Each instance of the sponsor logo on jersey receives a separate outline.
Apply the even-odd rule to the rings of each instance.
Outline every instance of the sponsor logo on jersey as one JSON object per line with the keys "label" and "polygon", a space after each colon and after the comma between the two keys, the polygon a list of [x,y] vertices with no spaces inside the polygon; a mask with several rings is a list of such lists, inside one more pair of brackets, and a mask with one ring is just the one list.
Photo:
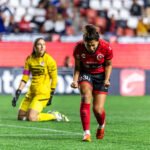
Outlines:
{"label": "sponsor logo on jersey", "polygon": [[98,64],[98,62],[96,61],[86,61],[86,64]]}

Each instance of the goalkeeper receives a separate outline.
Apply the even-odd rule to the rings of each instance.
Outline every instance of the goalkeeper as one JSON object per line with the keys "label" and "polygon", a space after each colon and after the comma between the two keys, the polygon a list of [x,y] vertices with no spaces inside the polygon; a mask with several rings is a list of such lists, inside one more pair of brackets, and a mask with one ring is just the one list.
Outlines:
{"label": "goalkeeper", "polygon": [[27,57],[24,68],[23,75],[22,79],[17,90],[16,91],[15,95],[13,98],[12,102],[12,106],[15,107],[20,95],[22,90],[25,86],[27,82],[29,79],[30,75],[32,76],[31,83],[31,84],[27,93],[20,106],[18,114],[18,120],[39,121],[48,121],[52,120],[63,121],[69,121],[67,117],[64,115],[58,112],[54,112],[42,113],[43,108],[51,104],[53,95],[56,87],[57,81],[57,68],[55,60],[49,55],[46,52],[46,44],[44,39],[43,38],[39,38],[35,40],[32,53],[31,55]]}

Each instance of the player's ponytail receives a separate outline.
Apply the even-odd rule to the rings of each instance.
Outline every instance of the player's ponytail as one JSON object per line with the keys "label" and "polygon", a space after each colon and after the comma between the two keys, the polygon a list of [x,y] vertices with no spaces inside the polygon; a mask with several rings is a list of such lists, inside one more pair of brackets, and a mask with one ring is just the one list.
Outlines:
{"label": "player's ponytail", "polygon": [[84,32],[83,36],[83,40],[86,41],[96,40],[97,42],[99,39],[99,32],[97,27],[91,24],[89,24],[85,26],[84,25],[83,34]]}

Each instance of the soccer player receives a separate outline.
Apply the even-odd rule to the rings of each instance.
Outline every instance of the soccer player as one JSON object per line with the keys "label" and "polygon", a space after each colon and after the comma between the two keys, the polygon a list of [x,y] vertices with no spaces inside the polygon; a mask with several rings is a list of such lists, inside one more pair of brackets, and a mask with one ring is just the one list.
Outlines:
{"label": "soccer player", "polygon": [[104,40],[100,39],[99,40],[99,35],[98,28],[93,25],[89,24],[84,27],[83,34],[83,41],[78,42],[75,47],[74,51],[75,67],[74,71],[73,82],[71,83],[71,87],[74,88],[79,88],[80,90],[81,97],[80,114],[82,124],[84,132],[83,137],[83,141],[91,141],[90,128],[90,105],[92,97],[93,99],[93,111],[96,119],[98,123],[98,126],[96,134],[96,138],[99,139],[103,139],[104,135],[104,130],[106,122],[105,117],[105,113],[104,106],[106,98],[108,92],[108,88],[110,85],[110,77],[112,69],[112,63],[111,59],[113,58],[113,54],[112,49],[109,44],[109,43]]}
{"label": "soccer player", "polygon": [[51,104],[52,98],[56,87],[57,81],[57,66],[55,61],[51,56],[46,53],[46,44],[44,39],[43,38],[39,38],[35,40],[33,48],[33,51],[31,55],[27,57],[24,68],[23,72],[23,76],[18,88],[12,101],[12,106],[16,107],[16,103],[20,95],[22,90],[25,86],[30,77],[30,75],[32,76],[31,83],[31,84],[27,93],[20,106],[18,114],[18,120],[39,121],[47,121],[51,120],[64,121],[69,121],[67,117],[58,112],[54,112],[42,113],[43,108]]}

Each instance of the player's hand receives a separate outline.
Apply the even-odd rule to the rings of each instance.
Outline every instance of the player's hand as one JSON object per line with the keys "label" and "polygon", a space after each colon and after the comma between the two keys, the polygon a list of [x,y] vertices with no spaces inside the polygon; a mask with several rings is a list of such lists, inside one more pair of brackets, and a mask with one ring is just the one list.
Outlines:
{"label": "player's hand", "polygon": [[52,104],[52,100],[53,96],[50,96],[49,100],[48,101],[47,106],[51,105]]}
{"label": "player's hand", "polygon": [[50,96],[49,100],[48,101],[47,106],[51,105],[52,103],[53,96],[54,94],[54,90],[52,90]]}
{"label": "player's hand", "polygon": [[74,88],[78,88],[78,82],[76,81],[74,81],[71,83],[71,87]]}
{"label": "player's hand", "polygon": [[105,80],[104,82],[104,86],[107,87],[111,86],[110,85],[110,81],[109,80]]}
{"label": "player's hand", "polygon": [[12,104],[13,107],[16,107],[17,98],[15,97],[13,97]]}
{"label": "player's hand", "polygon": [[15,93],[15,95],[12,100],[12,106],[15,107],[21,93],[21,90],[18,89]]}

